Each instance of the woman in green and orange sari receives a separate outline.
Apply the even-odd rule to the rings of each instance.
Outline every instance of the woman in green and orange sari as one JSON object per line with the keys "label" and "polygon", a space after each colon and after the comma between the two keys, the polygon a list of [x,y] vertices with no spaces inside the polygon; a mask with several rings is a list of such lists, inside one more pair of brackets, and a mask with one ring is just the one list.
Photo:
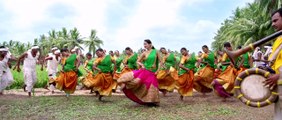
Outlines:
{"label": "woman in green and orange sari", "polygon": [[182,55],[181,60],[179,65],[180,69],[178,73],[179,75],[179,79],[178,79],[176,84],[178,91],[180,95],[180,100],[183,100],[183,97],[186,96],[192,96],[193,92],[193,85],[194,75],[194,71],[196,68],[195,63],[196,65],[196,61],[197,63],[196,57],[194,53],[190,54],[189,54],[187,49],[185,48],[181,48],[181,53]]}
{"label": "woman in green and orange sari", "polygon": [[[86,56],[87,59],[84,64],[84,70],[86,71],[86,75],[85,76],[81,81],[83,85],[83,87],[81,89],[85,88],[85,85],[83,84],[88,84],[83,82],[88,80],[85,79],[92,79],[93,77],[94,72],[93,69],[94,57],[93,59],[91,53],[87,53]],[[92,93],[92,88],[89,89],[91,89],[90,93]]]}
{"label": "woman in green and orange sari", "polygon": [[176,79],[177,81],[178,79],[178,73],[176,69],[175,68],[176,63],[176,59],[173,53],[168,53],[165,48],[162,47],[160,50],[163,55],[163,63],[160,64],[162,65],[160,69],[160,70],[157,75],[157,77],[159,85],[159,89],[163,94],[165,96],[167,92],[172,92],[174,90],[175,86]]}
{"label": "woman in green and orange sari", "polygon": [[113,91],[116,91],[118,84],[117,83],[117,79],[119,79],[120,78],[123,66],[122,65],[123,57],[121,56],[120,55],[119,51],[116,50],[114,54],[115,54],[115,58],[114,58],[116,62],[116,71],[115,69],[113,77],[115,84],[115,88],[114,86]]}
{"label": "woman in green and orange sari", "polygon": [[126,57],[123,62],[124,66],[124,67],[122,71],[121,75],[128,72],[133,72],[131,71],[136,70],[138,69],[137,62],[138,58],[138,54],[133,52],[133,50],[129,47],[128,46],[125,50],[127,56]]}
{"label": "woman in green and orange sari", "polygon": [[68,98],[70,94],[74,93],[75,90],[77,85],[77,79],[81,74],[78,69],[79,65],[79,55],[75,54],[77,53],[70,54],[68,50],[69,49],[62,49],[61,51],[64,57],[65,55],[66,57],[65,61],[62,67],[62,70],[59,75],[56,79],[56,86],[59,90],[63,90],[66,94],[66,95]]}
{"label": "woman in green and orange sari", "polygon": [[132,71],[124,74],[118,79],[118,83],[122,84],[122,89],[124,93],[129,99],[142,105],[154,106],[158,105],[160,101],[159,97],[158,82],[155,75],[158,69],[158,65],[160,56],[157,50],[152,46],[152,42],[148,39],[147,39],[145,40],[144,41],[144,46],[147,50],[143,53],[141,55],[137,62],[141,67],[141,69]]}
{"label": "woman in green and orange sari", "polygon": [[[226,53],[224,53],[221,63],[222,63],[222,73],[214,80],[212,84],[215,91],[217,95],[224,98],[223,101],[227,100],[225,99],[232,96],[233,96],[233,91],[235,79],[237,75],[237,70],[234,66],[230,61]],[[232,51],[231,43],[227,42],[225,43],[224,44],[224,48],[230,51]]]}
{"label": "woman in green and orange sari", "polygon": [[203,52],[204,52],[199,60],[200,64],[201,62],[201,67],[199,71],[195,74],[194,85],[194,89],[199,92],[203,93],[204,96],[206,92],[207,93],[212,92],[212,88],[211,84],[213,80],[214,76],[214,71],[216,67],[215,64],[215,55],[212,51],[211,52],[205,44],[202,48]]}
{"label": "woman in green and orange sari", "polygon": [[116,69],[115,62],[115,60],[109,55],[105,55],[105,53],[103,49],[100,48],[96,50],[96,54],[98,57],[95,61],[93,67],[93,69],[97,70],[99,73],[96,74],[93,78],[86,81],[85,82],[90,84],[86,84],[85,83],[86,87],[93,88],[98,91],[99,99],[101,101],[103,96],[107,96],[111,95],[113,87],[115,86],[112,75],[112,64],[114,64],[114,70]]}

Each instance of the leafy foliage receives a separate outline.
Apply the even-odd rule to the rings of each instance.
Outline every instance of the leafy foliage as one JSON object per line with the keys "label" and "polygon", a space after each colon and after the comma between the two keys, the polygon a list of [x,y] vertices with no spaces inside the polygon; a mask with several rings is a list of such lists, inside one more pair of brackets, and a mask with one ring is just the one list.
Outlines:
{"label": "leafy foliage", "polygon": [[218,30],[214,39],[215,40],[212,44],[212,48],[215,50],[220,50],[223,46],[221,45],[225,42],[230,42],[235,46],[245,46],[260,39],[261,39],[274,32],[274,31],[271,26],[271,14],[274,10],[278,9],[281,5],[281,0],[256,0],[255,2],[247,4],[247,6],[243,8],[238,8],[234,11],[232,16],[224,21],[221,26],[219,30]]}

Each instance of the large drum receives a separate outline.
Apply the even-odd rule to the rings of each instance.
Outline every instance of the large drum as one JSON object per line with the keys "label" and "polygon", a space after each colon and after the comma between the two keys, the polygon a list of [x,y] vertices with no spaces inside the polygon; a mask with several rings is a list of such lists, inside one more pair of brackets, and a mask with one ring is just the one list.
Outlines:
{"label": "large drum", "polygon": [[265,87],[263,82],[269,77],[270,74],[271,73],[264,70],[256,68],[252,68],[254,69],[248,69],[238,75],[236,79],[234,88],[235,90],[235,96],[239,99],[244,103],[249,106],[254,107],[263,107],[272,104],[277,98],[278,97],[277,88],[275,88],[272,90],[268,89],[270,88]]}

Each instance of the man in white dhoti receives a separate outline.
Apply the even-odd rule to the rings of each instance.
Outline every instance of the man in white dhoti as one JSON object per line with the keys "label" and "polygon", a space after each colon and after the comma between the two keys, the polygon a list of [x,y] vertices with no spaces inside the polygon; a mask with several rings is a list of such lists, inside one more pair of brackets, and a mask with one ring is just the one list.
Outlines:
{"label": "man in white dhoti", "polygon": [[45,58],[45,62],[46,60],[48,64],[47,65],[47,70],[49,78],[49,83],[48,81],[50,88],[50,89],[53,95],[55,88],[55,81],[54,81],[56,77],[58,70],[58,66],[60,62],[61,58],[60,57],[60,50],[56,50],[53,55],[49,55],[49,56]]}
{"label": "man in white dhoti", "polygon": [[13,81],[13,77],[11,72],[9,66],[8,62],[10,58],[10,54],[8,57],[8,49],[3,46],[1,46],[0,49],[1,62],[0,65],[1,63],[0,68],[1,66],[0,71],[1,72],[0,75],[1,73],[0,78],[0,95],[2,95],[5,88],[11,85]]}
{"label": "man in white dhoti", "polygon": [[[23,68],[24,78],[25,86],[25,90],[27,90],[28,94],[28,96],[31,96],[31,94],[33,87],[35,84],[37,80],[36,71],[36,64],[40,54],[39,53],[39,47],[37,46],[33,46],[32,48],[25,53],[20,56],[17,62],[16,68],[17,66],[17,71],[19,72],[21,71],[20,66],[21,61],[23,61]],[[41,70],[43,70],[43,65],[42,63]]]}

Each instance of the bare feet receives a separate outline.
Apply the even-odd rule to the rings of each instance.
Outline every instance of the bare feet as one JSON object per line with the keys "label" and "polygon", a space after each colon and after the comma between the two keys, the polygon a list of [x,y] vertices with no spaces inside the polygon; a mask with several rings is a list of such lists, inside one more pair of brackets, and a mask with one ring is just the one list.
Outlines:
{"label": "bare feet", "polygon": [[166,97],[167,91],[165,90],[162,91],[164,97]]}
{"label": "bare feet", "polygon": [[22,88],[23,88],[24,92],[26,92],[26,85],[24,84]]}
{"label": "bare feet", "polygon": [[93,94],[94,93],[92,89],[91,89],[89,94]]}
{"label": "bare feet", "polygon": [[95,93],[96,95],[94,96],[99,96],[99,92],[97,91],[95,91]]}
{"label": "bare feet", "polygon": [[104,96],[99,94],[99,99],[98,97],[99,101],[102,101],[102,97]]}
{"label": "bare feet", "polygon": [[181,94],[180,99],[180,101],[183,101],[183,97],[184,98]]}
{"label": "bare feet", "polygon": [[43,88],[49,90],[48,85],[47,85]]}
{"label": "bare feet", "polygon": [[82,90],[86,90],[87,89],[84,85],[79,89]]}
{"label": "bare feet", "polygon": [[0,95],[3,95],[3,92],[0,92]]}
{"label": "bare feet", "polygon": [[53,94],[56,92],[52,91],[50,92]]}

